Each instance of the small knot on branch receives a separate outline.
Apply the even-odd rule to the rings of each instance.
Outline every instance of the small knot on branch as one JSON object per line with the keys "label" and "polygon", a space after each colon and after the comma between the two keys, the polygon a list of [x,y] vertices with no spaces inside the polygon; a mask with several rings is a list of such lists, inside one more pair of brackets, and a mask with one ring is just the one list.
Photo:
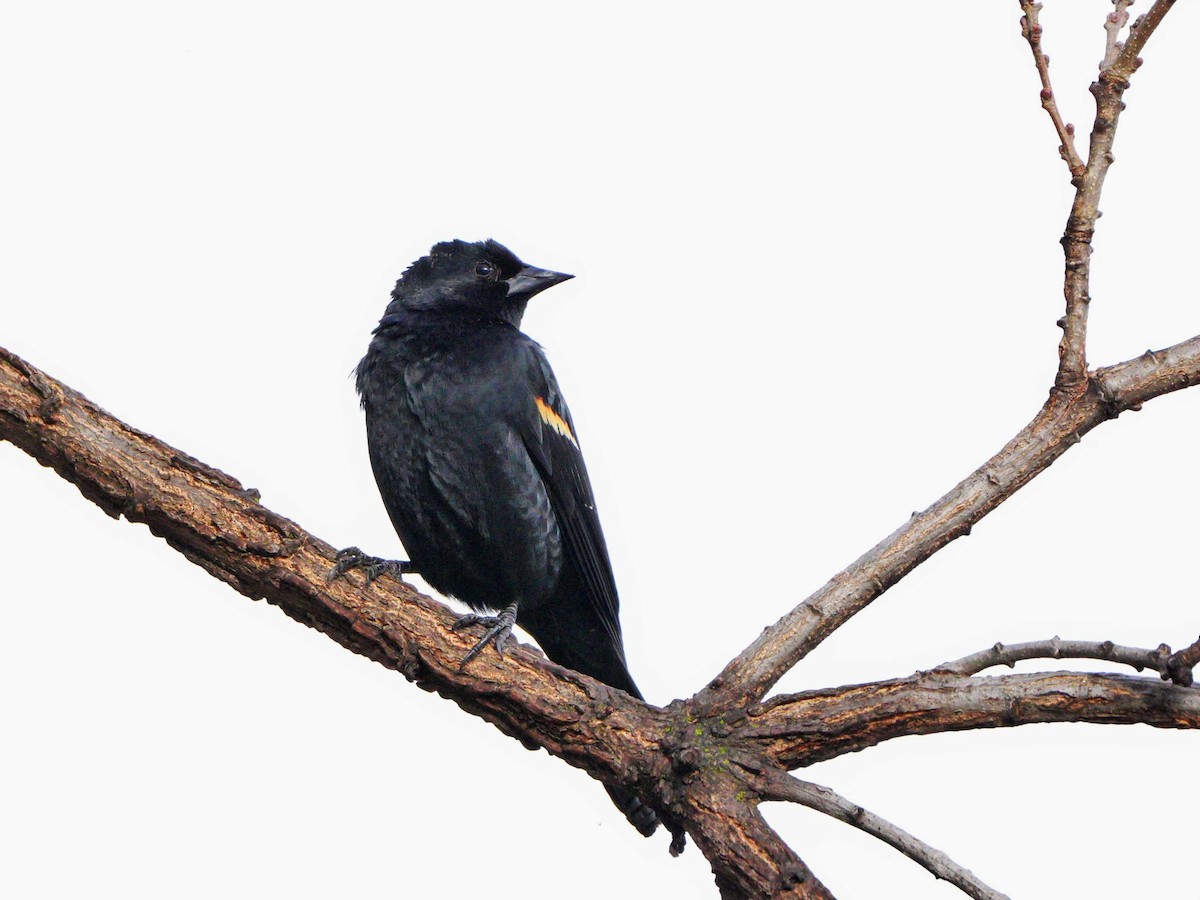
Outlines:
{"label": "small knot on branch", "polygon": [[1171,648],[1166,643],[1161,643],[1158,647],[1148,652],[1147,657],[1150,664],[1160,673],[1166,681],[1169,677],[1167,665],[1171,654]]}
{"label": "small knot on branch", "polygon": [[1106,419],[1112,419],[1118,417],[1122,410],[1118,400],[1107,383],[1100,379],[1092,378],[1089,383],[1096,393],[1101,404]]}
{"label": "small knot on branch", "polygon": [[48,424],[52,424],[58,411],[62,406],[64,401],[62,393],[41,371],[33,370],[29,377],[30,384],[43,399],[38,408],[38,414],[41,419]]}
{"label": "small knot on branch", "polygon": [[1164,680],[1169,680],[1178,685],[1186,687],[1192,686],[1194,680],[1193,671],[1194,666],[1200,661],[1200,637],[1192,645],[1168,657],[1163,674]]}
{"label": "small knot on branch", "polygon": [[789,888],[795,885],[806,883],[809,879],[810,873],[807,867],[802,863],[796,862],[784,866],[781,872],[781,879],[785,889]]}
{"label": "small knot on branch", "polygon": [[694,746],[688,746],[679,751],[672,761],[675,772],[680,775],[687,775],[698,770],[703,760],[702,750]]}

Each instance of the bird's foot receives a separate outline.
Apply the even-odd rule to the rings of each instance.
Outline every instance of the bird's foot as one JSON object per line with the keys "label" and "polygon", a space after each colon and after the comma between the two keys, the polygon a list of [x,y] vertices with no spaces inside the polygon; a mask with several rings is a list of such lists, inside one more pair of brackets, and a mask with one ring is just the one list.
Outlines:
{"label": "bird's foot", "polygon": [[335,564],[327,574],[327,581],[332,581],[355,569],[363,569],[368,585],[385,573],[390,573],[399,576],[416,571],[410,561],[390,560],[365,554],[358,547],[349,547],[337,552],[335,559]]}
{"label": "bird's foot", "polygon": [[512,638],[512,629],[516,621],[518,604],[514,602],[495,616],[484,616],[472,613],[462,616],[453,624],[452,629],[457,631],[475,624],[482,624],[488,626],[488,630],[463,659],[458,670],[463,671],[468,663],[478,655],[489,643],[493,643],[499,656],[504,656],[504,645]]}

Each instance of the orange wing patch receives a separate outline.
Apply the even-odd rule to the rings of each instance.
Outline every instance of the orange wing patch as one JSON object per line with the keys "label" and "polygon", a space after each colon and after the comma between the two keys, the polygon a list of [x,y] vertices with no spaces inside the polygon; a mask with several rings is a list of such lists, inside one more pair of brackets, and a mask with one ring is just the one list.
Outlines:
{"label": "orange wing patch", "polygon": [[578,450],[578,443],[568,423],[541,397],[535,397],[539,414],[543,422],[551,429],[569,440]]}

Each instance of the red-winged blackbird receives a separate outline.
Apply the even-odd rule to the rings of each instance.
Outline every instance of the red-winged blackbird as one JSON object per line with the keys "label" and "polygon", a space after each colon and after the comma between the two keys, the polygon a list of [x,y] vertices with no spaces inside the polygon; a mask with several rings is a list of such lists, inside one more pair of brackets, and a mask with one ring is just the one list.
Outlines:
{"label": "red-winged blackbird", "polygon": [[[411,562],[386,563],[352,549],[340,554],[338,571],[364,565],[370,577],[384,569],[416,572],[442,593],[458,598],[477,611],[500,610],[496,616],[467,615],[455,627],[483,623],[487,632],[463,661],[464,665],[491,642],[501,654],[515,622],[535,638],[550,659],[641,698],[625,664],[614,579],[589,480],[570,415],[542,348],[518,329],[528,301],[538,293],[573,276],[525,265],[506,246],[491,241],[440,243],[403,273],[357,372],[357,386],[365,412],[370,458],[382,499]],[[625,789],[608,788],[616,805],[645,836],[659,824],[655,813]]]}

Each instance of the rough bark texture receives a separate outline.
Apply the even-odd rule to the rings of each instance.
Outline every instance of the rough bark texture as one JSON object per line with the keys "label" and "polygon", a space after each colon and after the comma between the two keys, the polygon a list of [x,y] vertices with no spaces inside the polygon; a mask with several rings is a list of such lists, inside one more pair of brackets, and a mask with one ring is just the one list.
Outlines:
{"label": "rough bark texture", "polygon": [[[0,435],[59,473],[110,515],[144,523],[184,556],[250,598],[267,600],[347,647],[454,701],[529,746],[540,746],[602,780],[624,783],[651,799],[672,823],[684,827],[711,863],[723,896],[819,898],[831,896],[798,855],[768,826],[756,809],[779,773],[904,735],[1050,721],[1139,722],[1186,729],[1200,725],[1200,694],[1153,679],[1062,672],[992,678],[935,671],[897,680],[780,697],[762,705],[746,704],[744,691],[719,699],[719,681],[696,697],[658,710],[519,647],[503,658],[485,653],[463,672],[458,667],[474,638],[451,630],[453,612],[391,577],[365,587],[357,580],[327,581],[335,550],[293,523],[263,507],[237,480],[116,419],[76,392],[6,351],[0,350]],[[1121,409],[1200,380],[1200,337],[1094,374],[1095,389],[1066,399],[1057,391],[1041,415],[983,469],[884,542],[825,588],[856,604],[919,563],[1043,469],[1086,431]],[[832,623],[805,603],[798,618],[825,635]],[[1149,664],[1156,651],[1116,648]],[[785,671],[784,658],[764,658],[765,672]],[[966,883],[967,893],[987,897],[989,888]],[[740,657],[729,669],[741,672],[749,661]],[[1073,655],[1097,655],[1095,644]],[[1072,656],[1059,645],[1047,655]]]}
{"label": "rough bark texture", "polygon": [[[1157,0],[1119,42],[1128,0],[1118,0],[1109,18],[1102,71],[1092,90],[1097,105],[1086,164],[1074,149],[1074,131],[1057,112],[1035,3],[1022,0],[1022,29],[1035,58],[1043,106],[1050,114],[1077,193],[1063,235],[1066,307],[1057,376],[1049,397],[1027,426],[978,469],[838,574],[764,633],[694,697],[659,709],[546,661],[527,648],[482,656],[459,670],[475,636],[449,629],[456,616],[447,608],[391,577],[364,586],[358,578],[327,581],[334,549],[265,507],[235,479],[114,418],[73,390],[0,348],[0,435],[61,475],[109,514],[144,524],[187,558],[251,599],[264,599],[343,645],[444,696],[530,747],[542,747],[603,781],[625,785],[653,804],[672,828],[685,830],[710,862],[723,897],[827,898],[831,894],[767,823],[757,807],[764,800],[799,802],[870,832],[975,897],[1003,897],[931,847],[825,788],[794,779],[786,772],[905,735],[1045,722],[1142,723],[1164,728],[1200,728],[1200,693],[1191,687],[1200,641],[1178,653],[1093,642],[1052,640],[994,647],[905,678],[762,699],[779,678],[830,634],[919,565],[1010,497],[1100,424],[1155,397],[1200,383],[1200,336],[1117,365],[1089,371],[1085,351],[1092,242],[1124,92],[1140,60],[1136,57],[1173,3]],[[1092,658],[1155,671],[1159,677],[1056,672],[988,677],[977,674],[989,667],[1032,658]]]}
{"label": "rough bark texture", "polygon": [[473,635],[449,629],[456,617],[447,607],[390,577],[364,587],[359,579],[326,580],[336,554],[332,547],[264,507],[237,480],[112,417],[83,396],[6,351],[0,349],[0,435],[61,475],[110,515],[142,523],[193,562],[251,599],[266,599],[297,620],[318,629],[349,649],[395,670],[425,689],[435,691],[528,745],[542,747],[602,780],[622,782],[653,798],[668,817],[683,824],[714,865],[718,882],[728,896],[828,897],[828,893],[794,853],[758,816],[743,771],[713,752],[712,722],[697,720],[683,703],[661,710],[549,662],[527,648],[516,648],[505,655],[483,654],[462,672],[458,666],[475,641]]}
{"label": "rough bark texture", "polygon": [[697,698],[703,706],[715,708],[731,703],[744,707],[760,698],[794,665],[835,630],[949,542],[968,533],[975,524],[1051,464],[1099,424],[1158,395],[1191,386],[1200,380],[1200,336],[1153,354],[1093,372],[1082,388],[1055,389],[1035,418],[1002,449],[928,509],[914,514],[908,522],[850,565],[765,632],[729,665]]}

